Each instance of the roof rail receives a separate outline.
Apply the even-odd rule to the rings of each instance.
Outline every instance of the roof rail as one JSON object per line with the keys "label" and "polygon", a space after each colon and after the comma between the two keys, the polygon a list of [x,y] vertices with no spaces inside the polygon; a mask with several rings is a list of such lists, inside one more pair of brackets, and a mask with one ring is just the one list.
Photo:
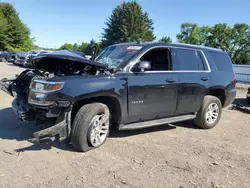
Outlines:
{"label": "roof rail", "polygon": [[182,43],[174,42],[176,43],[170,43],[173,44],[180,45],[193,47],[197,47],[201,48],[214,50],[221,51],[223,51],[221,49],[210,47],[205,46],[201,45],[196,45],[192,44]]}

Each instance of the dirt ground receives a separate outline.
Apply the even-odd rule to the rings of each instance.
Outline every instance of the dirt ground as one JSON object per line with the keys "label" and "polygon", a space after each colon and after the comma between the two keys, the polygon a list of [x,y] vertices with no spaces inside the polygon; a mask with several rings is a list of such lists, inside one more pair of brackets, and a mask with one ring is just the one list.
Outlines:
{"label": "dirt ground", "polygon": [[[197,188],[233,187],[237,188],[250,187],[250,114],[246,114],[235,110],[224,109],[221,120],[217,126],[210,130],[204,130],[198,129],[190,122],[185,122],[171,125],[167,125],[136,131],[112,131],[110,137],[104,145],[98,149],[85,153],[80,153],[73,150],[72,147],[64,143],[55,142],[40,144],[34,144],[27,141],[27,139],[32,137],[32,132],[38,129],[34,125],[19,121],[10,107],[12,98],[0,90],[0,184],[2,188],[56,187],[91,187],[95,188],[114,187],[127,187],[131,188],[140,187],[154,188],[158,187]],[[0,63],[0,78],[6,77],[10,78],[24,69],[7,64]],[[246,89],[238,90],[236,102],[243,102],[246,95]]]}

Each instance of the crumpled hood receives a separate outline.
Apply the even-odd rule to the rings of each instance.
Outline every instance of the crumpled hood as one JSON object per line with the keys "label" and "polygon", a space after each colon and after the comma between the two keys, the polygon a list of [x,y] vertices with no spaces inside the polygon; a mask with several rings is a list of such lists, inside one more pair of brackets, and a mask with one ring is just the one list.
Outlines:
{"label": "crumpled hood", "polygon": [[32,60],[33,66],[34,64],[35,69],[47,71],[53,71],[58,68],[60,67],[64,67],[73,66],[76,68],[82,69],[88,65],[96,67],[98,69],[105,69],[109,68],[105,65],[94,61],[89,60],[78,54],[67,50],[59,50],[61,51],[57,51],[39,55],[33,58]]}

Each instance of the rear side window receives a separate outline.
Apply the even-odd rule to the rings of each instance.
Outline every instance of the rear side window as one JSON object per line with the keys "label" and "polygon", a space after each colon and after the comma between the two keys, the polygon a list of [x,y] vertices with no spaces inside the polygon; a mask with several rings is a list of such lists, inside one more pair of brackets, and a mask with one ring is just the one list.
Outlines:
{"label": "rear side window", "polygon": [[172,57],[173,63],[172,67],[174,71],[200,71],[205,70],[204,64],[199,51],[190,49],[172,48]]}
{"label": "rear side window", "polygon": [[217,69],[217,70],[222,71],[229,72],[233,72],[232,63],[229,57],[226,53],[222,53],[210,51],[211,52],[209,52]]}

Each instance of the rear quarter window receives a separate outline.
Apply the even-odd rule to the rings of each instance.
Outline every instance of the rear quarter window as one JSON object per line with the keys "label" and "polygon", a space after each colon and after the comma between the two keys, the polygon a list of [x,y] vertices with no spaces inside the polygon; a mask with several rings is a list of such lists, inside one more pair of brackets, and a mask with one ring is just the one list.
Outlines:
{"label": "rear quarter window", "polygon": [[174,71],[203,71],[206,69],[205,67],[199,51],[193,49],[189,49],[173,48],[172,51],[172,57],[173,63],[172,67]]}
{"label": "rear quarter window", "polygon": [[211,51],[209,52],[216,67],[218,71],[231,72],[233,72],[232,63],[228,55],[225,53],[215,52]]}

